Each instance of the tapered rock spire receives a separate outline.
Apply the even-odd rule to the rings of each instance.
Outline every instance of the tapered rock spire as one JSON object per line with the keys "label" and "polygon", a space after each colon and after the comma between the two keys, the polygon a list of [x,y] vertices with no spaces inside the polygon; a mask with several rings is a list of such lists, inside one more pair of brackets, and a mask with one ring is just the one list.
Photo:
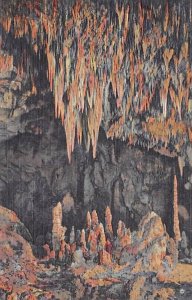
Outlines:
{"label": "tapered rock spire", "polygon": [[105,212],[105,226],[106,232],[110,234],[111,235],[113,235],[112,222],[112,216],[111,211],[108,205]]}
{"label": "tapered rock spire", "polygon": [[98,225],[99,223],[98,216],[96,210],[93,210],[92,213],[92,219],[91,217],[92,221],[92,225],[93,227]]}
{"label": "tapered rock spire", "polygon": [[60,247],[61,241],[65,239],[65,233],[67,229],[67,228],[62,226],[62,206],[60,202],[58,202],[58,204],[53,208],[52,213],[53,221],[52,234],[52,238],[53,250],[55,251],[59,251],[60,249]]}
{"label": "tapered rock spire", "polygon": [[181,240],[181,236],[180,232],[179,223],[178,206],[178,187],[177,178],[175,174],[174,177],[174,197],[173,201],[174,217],[174,222],[173,227],[174,231],[175,241],[177,242]]}
{"label": "tapered rock spire", "polygon": [[87,229],[91,230],[90,229],[91,227],[91,222],[92,224],[91,219],[91,215],[89,211],[87,212],[86,221]]}

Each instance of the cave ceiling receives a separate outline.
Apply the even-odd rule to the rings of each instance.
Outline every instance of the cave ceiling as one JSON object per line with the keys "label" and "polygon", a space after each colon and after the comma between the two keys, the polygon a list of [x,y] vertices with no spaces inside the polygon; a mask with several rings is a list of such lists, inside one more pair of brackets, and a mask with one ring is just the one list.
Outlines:
{"label": "cave ceiling", "polygon": [[[82,1],[37,0],[33,1],[1,1],[0,24],[0,130],[1,140],[11,137],[26,129],[21,127],[21,122],[25,117],[26,113],[33,115],[33,110],[38,105],[40,110],[50,108],[50,97],[54,104],[51,108],[55,117],[62,123],[66,136],[68,156],[70,161],[75,142],[82,143],[86,146],[87,150],[91,149],[95,158],[99,132],[101,128],[109,139],[120,139],[131,145],[141,146],[145,149],[153,149],[165,155],[172,156],[182,156],[188,146],[192,141],[192,69],[191,65],[192,57],[192,1],[150,1],[146,0],[136,1]],[[41,121],[36,129],[37,134],[42,134]],[[36,102],[37,97],[43,99],[41,104]]]}

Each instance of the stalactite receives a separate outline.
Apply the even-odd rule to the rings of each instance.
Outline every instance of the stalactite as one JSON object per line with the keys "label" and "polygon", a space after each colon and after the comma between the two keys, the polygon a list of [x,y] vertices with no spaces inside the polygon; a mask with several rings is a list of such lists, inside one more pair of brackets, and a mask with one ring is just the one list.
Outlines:
{"label": "stalactite", "polygon": [[164,32],[167,32],[168,25],[169,19],[169,12],[168,1],[166,1],[165,13],[164,24],[163,23]]}
{"label": "stalactite", "polygon": [[35,40],[37,38],[38,30],[38,25],[36,21],[32,19],[29,20],[29,25],[31,29],[31,35],[33,40]]}
{"label": "stalactite", "polygon": [[62,124],[64,124],[64,112],[65,110],[63,100],[64,82],[64,75],[63,62],[64,61],[60,60],[60,71],[58,75],[57,74],[54,80],[54,84],[55,102],[55,114],[56,118],[61,118]]}
{"label": "stalactite", "polygon": [[183,169],[185,166],[185,161],[183,157],[179,156],[178,157],[178,162],[181,178],[183,175]]}
{"label": "stalactite", "polygon": [[23,16],[16,15],[14,18],[14,31],[15,37],[20,38],[22,38],[28,31],[28,23],[27,19]]}
{"label": "stalactite", "polygon": [[120,9],[117,1],[116,4],[116,12],[118,16],[119,24],[119,29],[120,31],[122,27],[122,23],[124,18],[124,8],[123,4],[121,9]]}
{"label": "stalactite", "polygon": [[55,75],[55,71],[56,65],[55,58],[53,53],[49,51],[48,47],[47,46],[47,51],[48,67],[48,77],[50,84],[50,90],[53,91],[53,83]]}
{"label": "stalactite", "polygon": [[7,72],[12,70],[13,68],[13,56],[2,54],[0,54],[0,64],[1,72]]}
{"label": "stalactite", "polygon": [[141,0],[138,5],[138,10],[139,22],[141,34],[143,35],[143,31],[144,19],[144,11],[142,8]]}
{"label": "stalactite", "polygon": [[125,12],[125,19],[124,23],[125,21],[123,36],[123,41],[126,41],[127,35],[128,37],[129,23],[129,19],[130,7],[128,6]]}
{"label": "stalactite", "polygon": [[164,80],[163,85],[160,91],[161,102],[163,107],[163,115],[165,119],[167,115],[167,98],[169,86],[171,77],[170,76],[169,74],[168,77]]}
{"label": "stalactite", "polygon": [[6,32],[9,32],[10,30],[11,24],[11,20],[12,22],[11,18],[7,16],[8,17],[4,17],[1,22],[2,26]]}
{"label": "stalactite", "polygon": [[176,243],[177,241],[178,243],[181,239],[179,224],[178,207],[178,189],[177,178],[175,174],[174,176],[174,199],[173,203],[174,215],[174,221],[173,219],[174,223],[173,226],[175,238]]}
{"label": "stalactite", "polygon": [[72,101],[70,101],[68,108],[67,114],[65,119],[65,123],[64,125],[66,134],[67,142],[67,150],[69,161],[70,163],[71,161],[71,155],[73,151],[74,147],[75,139],[75,116],[74,114]]}
{"label": "stalactite", "polygon": [[174,54],[174,49],[167,49],[167,47],[164,51],[163,55],[164,61],[166,68],[166,72],[168,75],[169,71],[169,64]]}
{"label": "stalactite", "polygon": [[181,108],[183,99],[185,96],[185,89],[182,85],[181,81],[180,81],[178,89],[178,97],[176,97],[177,103],[177,107],[179,115],[180,122],[182,119],[181,112]]}

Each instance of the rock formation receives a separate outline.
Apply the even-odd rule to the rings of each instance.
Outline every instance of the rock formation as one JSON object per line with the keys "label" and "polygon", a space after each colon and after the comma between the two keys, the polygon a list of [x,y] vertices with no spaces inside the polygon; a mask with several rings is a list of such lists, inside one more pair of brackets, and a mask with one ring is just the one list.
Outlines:
{"label": "rock formation", "polygon": [[91,223],[94,229],[99,223],[98,218],[96,210],[93,210],[91,216]]}
{"label": "rock formation", "polygon": [[89,211],[88,210],[86,220],[87,224],[86,222],[87,226],[87,229],[90,229],[91,227],[91,215]]}
{"label": "rock formation", "polygon": [[[20,294],[25,291],[30,291],[29,285],[35,283],[37,279],[36,274],[37,262],[33,254],[31,246],[22,236],[22,232],[25,227],[18,218],[15,213],[1,206],[0,207],[0,222],[1,226],[0,231],[0,291],[4,290],[3,291],[9,294],[13,291]],[[19,228],[23,230],[19,234]]]}
{"label": "rock formation", "polygon": [[178,190],[177,192],[178,187],[177,182],[177,178],[175,174],[174,179],[174,197],[173,201],[174,217],[174,221],[173,219],[174,227],[175,241],[178,242],[181,240],[180,230],[179,226],[179,222],[178,205]]}
{"label": "rock formation", "polygon": [[61,246],[61,242],[65,240],[65,233],[67,229],[67,228],[62,226],[62,206],[60,202],[58,202],[58,203],[53,209],[53,220],[52,237],[52,241],[53,249],[55,252],[59,252]]}
{"label": "rock formation", "polygon": [[110,234],[111,235],[113,235],[112,222],[112,216],[111,211],[108,205],[105,212],[105,228],[106,232]]}

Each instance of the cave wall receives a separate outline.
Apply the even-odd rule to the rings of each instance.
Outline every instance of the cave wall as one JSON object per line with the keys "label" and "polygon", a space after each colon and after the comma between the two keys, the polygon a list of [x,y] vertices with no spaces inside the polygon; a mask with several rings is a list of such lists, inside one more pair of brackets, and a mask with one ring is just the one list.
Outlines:
{"label": "cave wall", "polygon": [[[166,217],[169,212],[172,201],[172,177],[175,164],[175,159],[166,158],[156,153],[144,151],[138,148],[128,147],[125,143],[118,141],[114,142],[106,139],[105,134],[100,132],[96,159],[93,159],[91,153],[86,151],[83,146],[76,144],[71,163],[68,161],[65,136],[61,124],[52,115],[52,120],[44,132],[39,135],[30,132],[20,133],[7,141],[1,142],[0,153],[0,204],[14,210],[29,229],[35,241],[40,235],[45,237],[47,233],[51,232],[52,220],[52,208],[58,201],[62,201],[65,195],[70,194],[74,200],[65,206],[64,202],[64,223],[69,229],[74,223],[77,228],[82,226],[84,221],[87,210],[97,209],[99,215],[103,220],[105,207],[109,205],[114,213],[114,225],[120,217],[134,230],[143,215],[150,210],[154,210],[166,221]],[[26,129],[30,120],[28,115],[26,119]],[[44,112],[42,116],[46,119],[49,115]]]}

